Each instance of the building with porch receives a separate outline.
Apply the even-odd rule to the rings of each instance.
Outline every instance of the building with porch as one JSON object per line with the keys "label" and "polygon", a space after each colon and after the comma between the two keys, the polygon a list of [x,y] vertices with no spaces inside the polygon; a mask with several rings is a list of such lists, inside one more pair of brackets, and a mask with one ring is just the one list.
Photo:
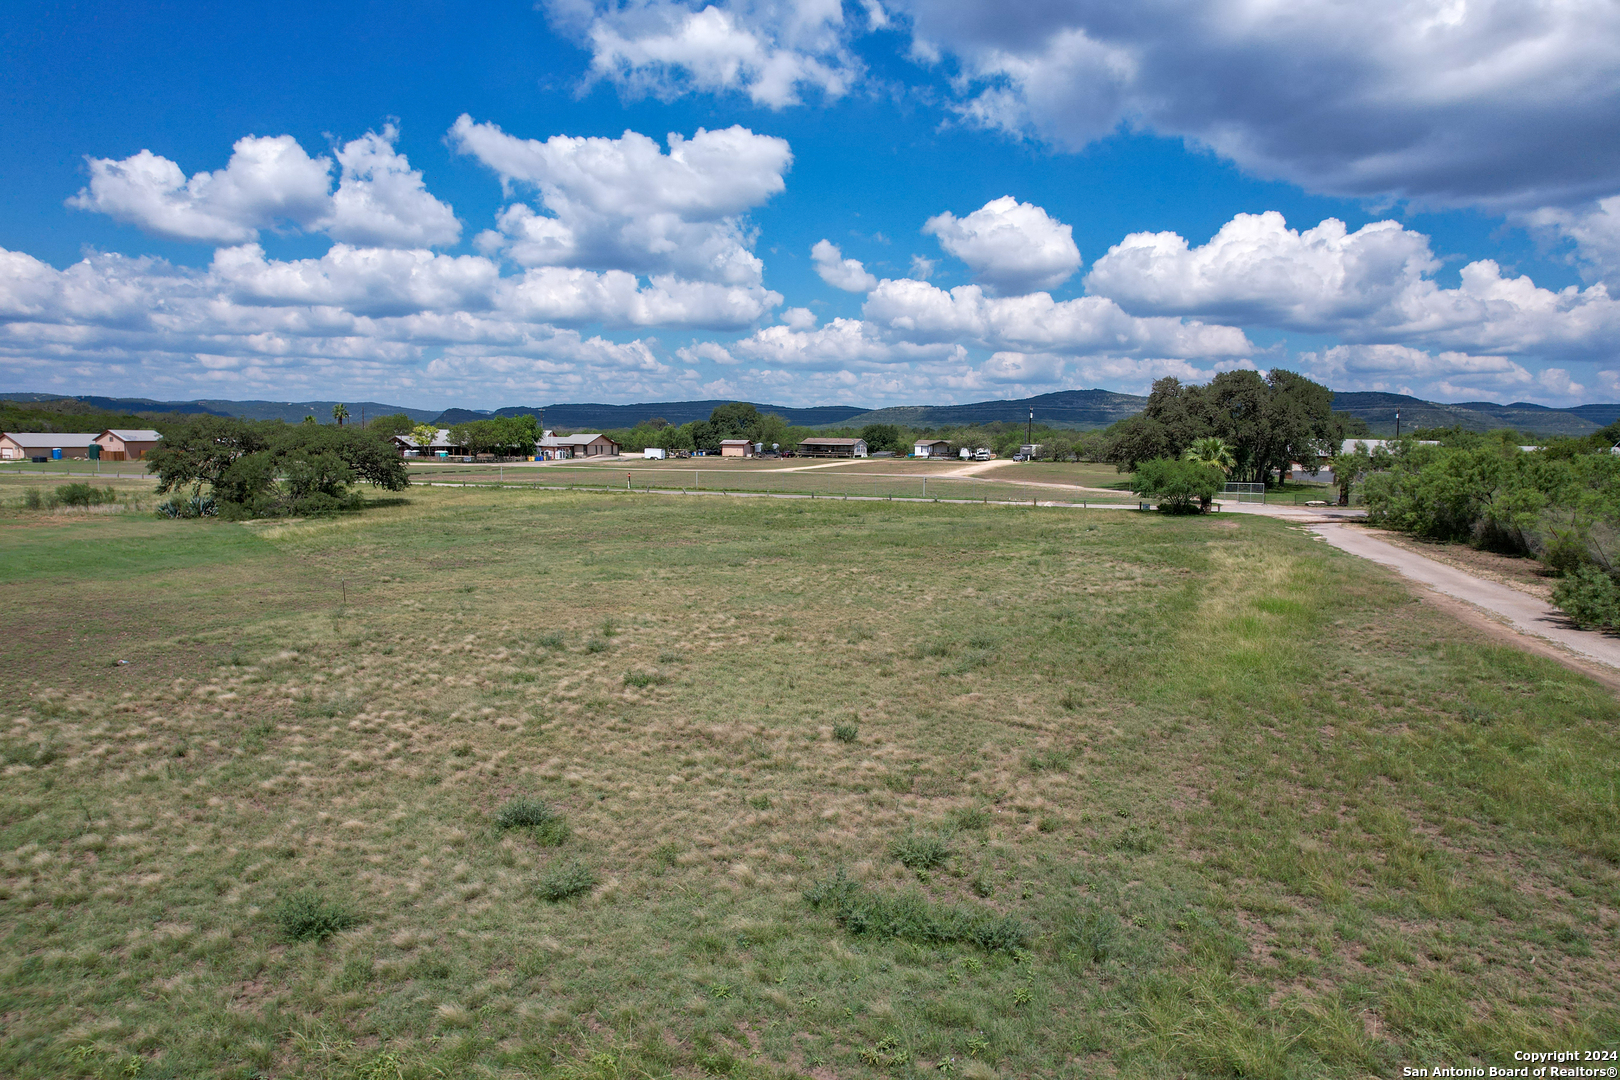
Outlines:
{"label": "building with porch", "polygon": [[868,454],[866,441],[858,438],[807,438],[799,444],[797,453],[802,456],[819,457],[866,458]]}
{"label": "building with porch", "polygon": [[536,443],[535,456],[537,460],[555,460],[617,456],[620,452],[620,445],[605,435],[598,433],[588,433],[560,436],[547,433]]}
{"label": "building with porch", "polygon": [[914,443],[913,456],[926,458],[933,457],[946,458],[950,456],[950,446],[947,440],[939,439],[929,440],[919,439]]}

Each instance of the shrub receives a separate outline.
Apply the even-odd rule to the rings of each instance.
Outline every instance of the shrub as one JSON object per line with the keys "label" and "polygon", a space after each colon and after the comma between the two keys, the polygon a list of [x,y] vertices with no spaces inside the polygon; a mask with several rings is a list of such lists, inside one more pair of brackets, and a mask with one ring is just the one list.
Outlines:
{"label": "shrub", "polygon": [[1156,499],[1160,510],[1170,513],[1192,513],[1206,507],[1223,486],[1223,475],[1219,469],[1191,461],[1176,459],[1154,459],[1140,463],[1133,476],[1132,489],[1139,497]]}
{"label": "shrub", "polygon": [[545,648],[552,649],[562,649],[565,645],[565,640],[564,635],[560,632],[552,632],[540,636],[537,640],[537,644]]}
{"label": "shrub", "polygon": [[275,916],[283,931],[291,940],[300,941],[313,940],[322,941],[334,934],[358,925],[360,919],[343,905],[327,901],[311,888],[306,888],[283,899],[277,907]]}
{"label": "shrub", "polygon": [[609,647],[609,642],[600,638],[594,638],[586,643],[585,650],[587,653],[596,654],[606,651]]}
{"label": "shrub", "polygon": [[30,487],[24,491],[24,504],[26,508],[35,510],[43,508],[44,501],[39,489],[35,487]]}
{"label": "shrub", "polygon": [[596,884],[595,875],[589,868],[577,862],[562,866],[554,867],[542,877],[537,890],[542,899],[556,903],[590,891]]}
{"label": "shrub", "polygon": [[87,483],[74,483],[58,486],[55,490],[55,501],[61,505],[77,507],[87,507],[117,502],[117,496],[111,487],[98,489]]}
{"label": "shrub", "polygon": [[835,724],[833,728],[833,737],[840,742],[853,743],[857,740],[859,732],[858,725],[850,724]]}
{"label": "shrub", "polygon": [[1581,627],[1589,629],[1620,629],[1620,587],[1611,576],[1594,566],[1586,565],[1580,567],[1555,585],[1553,592],[1554,603],[1567,613]]}
{"label": "shrub", "polygon": [[908,868],[915,870],[927,870],[943,865],[951,856],[951,849],[946,837],[940,834],[909,831],[893,841],[889,848],[891,855]]}
{"label": "shrub", "polygon": [[564,817],[539,800],[519,797],[508,802],[497,811],[495,822],[498,830],[521,829],[528,831],[542,845],[557,846],[567,841],[571,835],[571,831]]}
{"label": "shrub", "polygon": [[897,938],[922,944],[971,944],[990,951],[1012,952],[1027,947],[1030,935],[1027,928],[1017,917],[996,915],[993,911],[934,906],[918,893],[888,895],[870,892],[840,869],[835,875],[820,882],[803,895],[812,908],[829,911],[837,923],[854,936],[869,935],[881,939]]}

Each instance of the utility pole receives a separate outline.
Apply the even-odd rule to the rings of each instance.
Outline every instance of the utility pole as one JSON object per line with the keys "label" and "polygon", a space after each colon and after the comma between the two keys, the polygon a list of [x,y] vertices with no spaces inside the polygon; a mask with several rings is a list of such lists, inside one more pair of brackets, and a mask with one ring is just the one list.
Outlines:
{"label": "utility pole", "polygon": [[1395,415],[1396,426],[1395,427],[1395,437],[1398,441],[1400,437],[1400,412],[1397,408]]}
{"label": "utility pole", "polygon": [[1032,431],[1033,411],[1032,406],[1029,411],[1029,417],[1026,429],[1026,444],[1033,446],[1032,437]]}

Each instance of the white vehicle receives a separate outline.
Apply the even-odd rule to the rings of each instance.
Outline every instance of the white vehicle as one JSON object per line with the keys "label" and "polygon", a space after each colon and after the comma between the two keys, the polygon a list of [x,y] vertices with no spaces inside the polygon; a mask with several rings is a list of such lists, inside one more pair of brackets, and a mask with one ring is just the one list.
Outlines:
{"label": "white vehicle", "polygon": [[665,449],[648,447],[643,450],[644,459],[653,460],[663,460],[667,458],[667,453]]}
{"label": "white vehicle", "polygon": [[985,461],[989,461],[994,458],[994,454],[987,448],[978,448],[974,453],[974,459],[981,462]]}

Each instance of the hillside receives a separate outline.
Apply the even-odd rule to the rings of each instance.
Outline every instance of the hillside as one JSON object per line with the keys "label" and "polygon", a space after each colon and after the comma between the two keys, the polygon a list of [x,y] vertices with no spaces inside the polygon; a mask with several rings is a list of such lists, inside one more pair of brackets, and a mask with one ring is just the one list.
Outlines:
{"label": "hillside", "polygon": [[[88,395],[74,396],[34,393],[0,393],[0,400],[33,403],[74,401],[88,407],[109,412],[135,414],[205,414],[240,417],[257,420],[272,419],[300,422],[306,415],[314,415],[319,422],[329,423],[336,400],[292,402],[249,400],[202,399],[189,401],[166,401],[144,398],[122,398]],[[404,412],[418,422],[432,420],[437,414],[437,410],[412,408],[370,401],[343,401],[355,421]]]}
{"label": "hillside", "polygon": [[1053,427],[1101,428],[1140,412],[1145,405],[1147,398],[1098,389],[1061,391],[1024,399],[982,401],[963,405],[937,406],[924,405],[891,407],[860,414],[849,421],[853,424],[890,423],[916,427],[934,427],[1003,422],[1020,422],[1028,419],[1033,408],[1035,420]]}
{"label": "hillside", "polygon": [[1355,415],[1366,421],[1375,435],[1388,436],[1395,431],[1395,413],[1399,409],[1402,432],[1418,428],[1459,426],[1466,430],[1481,432],[1508,426],[1527,434],[1576,436],[1590,433],[1620,417],[1620,404],[1591,404],[1568,409],[1556,409],[1525,402],[1504,405],[1491,402],[1436,403],[1401,394],[1373,392],[1335,392],[1333,409]]}
{"label": "hillside", "polygon": [[[578,430],[590,428],[607,430],[629,428],[639,423],[657,417],[677,425],[708,418],[715,408],[731,403],[724,399],[697,401],[661,402],[621,405],[596,403],[554,404],[541,407],[507,407],[491,412],[449,408],[434,421],[443,426],[500,416],[528,415],[543,416],[546,427]],[[797,408],[769,404],[753,403],[761,413],[780,414],[792,424],[806,426],[842,423],[866,411],[856,406],[825,406]]]}

